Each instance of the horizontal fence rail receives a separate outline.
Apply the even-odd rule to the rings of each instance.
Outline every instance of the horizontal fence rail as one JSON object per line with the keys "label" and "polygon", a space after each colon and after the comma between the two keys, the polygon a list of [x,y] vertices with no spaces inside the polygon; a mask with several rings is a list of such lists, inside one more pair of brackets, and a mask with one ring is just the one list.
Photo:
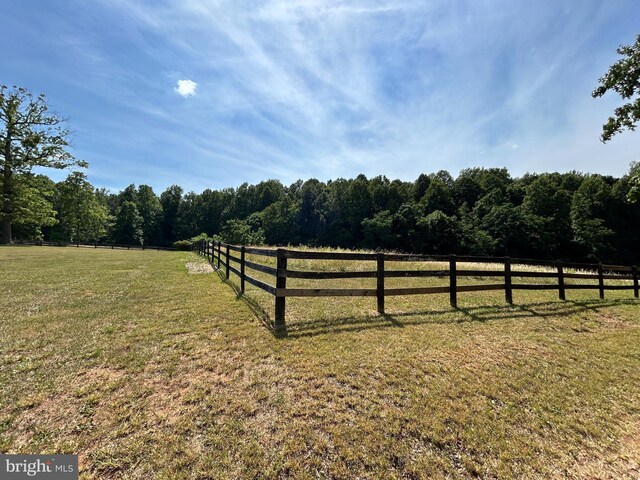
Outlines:
{"label": "horizontal fence rail", "polygon": [[[579,263],[500,257],[456,256],[378,253],[300,251],[280,248],[274,249],[240,246],[202,240],[194,244],[194,250],[207,258],[210,263],[220,271],[224,266],[225,277],[229,279],[231,271],[240,278],[240,291],[244,294],[246,282],[275,296],[275,327],[277,331],[285,331],[286,297],[376,297],[378,313],[385,314],[385,297],[402,295],[449,294],[451,307],[457,308],[458,293],[503,290],[507,304],[513,304],[513,290],[557,290],[560,301],[566,299],[566,290],[598,290],[600,298],[604,300],[605,290],[632,290],[636,299],[639,295],[638,266],[631,266]],[[356,271],[307,271],[288,269],[288,259],[354,261],[371,261],[371,269]],[[376,278],[376,288],[287,288],[287,279],[359,279]],[[392,288],[385,288],[385,278],[429,278],[449,279],[449,286]],[[397,263],[416,262],[448,263],[448,269],[436,270],[388,270],[384,266],[391,262]],[[458,285],[458,278],[496,278],[499,282],[479,285]],[[246,254],[276,258],[276,267],[246,260]],[[275,285],[271,285],[248,274],[246,269],[263,273],[275,278]],[[514,283],[515,278],[521,281],[532,278],[557,279],[555,284]],[[503,266],[502,270],[488,270],[477,267],[468,269],[469,264],[497,264]],[[566,284],[564,279],[597,280],[597,284]],[[524,266],[543,267],[551,271],[525,271],[513,270]],[[605,280],[628,281],[626,285],[605,285]],[[566,273],[567,268],[577,272]],[[463,268],[458,268],[459,264],[465,264]],[[240,255],[233,255],[229,252],[236,252]]]}
{"label": "horizontal fence rail", "polygon": [[52,241],[23,241],[19,240],[14,242],[14,245],[46,246],[63,247],[89,248],[124,249],[128,250],[135,249],[144,250],[171,251],[175,251],[176,247],[156,246],[140,244],[136,245],[98,242],[90,243],[65,242],[59,241],[56,242]]}

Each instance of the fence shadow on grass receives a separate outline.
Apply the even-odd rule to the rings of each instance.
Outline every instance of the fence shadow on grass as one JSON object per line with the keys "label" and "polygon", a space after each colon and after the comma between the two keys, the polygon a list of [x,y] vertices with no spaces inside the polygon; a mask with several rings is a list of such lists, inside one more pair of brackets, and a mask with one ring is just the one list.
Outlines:
{"label": "fence shadow on grass", "polygon": [[[201,240],[194,245],[194,250],[205,257],[211,265],[224,266],[226,272],[220,278],[235,291],[238,298],[244,300],[258,318],[278,337],[311,335],[337,331],[349,331],[393,326],[400,327],[412,323],[483,321],[491,319],[566,315],[622,302],[595,303],[589,301],[564,303],[567,290],[598,290],[600,299],[604,300],[606,290],[632,290],[636,299],[639,295],[638,266],[592,264],[503,257],[434,256],[388,253],[302,251],[281,248],[273,249],[232,245]],[[287,297],[376,297],[378,314],[362,316],[358,313],[351,317],[293,322],[291,326],[285,321]],[[385,309],[385,297],[448,293],[452,309],[441,312],[431,311],[394,314]],[[288,260],[376,261],[376,270],[356,271],[305,271],[288,269]],[[295,288],[287,287],[287,278],[318,280],[368,278],[376,278],[376,288]],[[458,294],[464,292],[499,291],[504,291],[506,306],[458,308]],[[537,311],[535,303],[512,306],[513,290],[557,290],[560,301],[543,304],[552,312]],[[386,288],[384,280],[388,278],[449,277],[449,285],[418,287]],[[275,296],[273,322],[262,305],[243,294],[245,282]],[[448,262],[449,268],[445,270],[385,270],[385,262]],[[458,278],[479,278],[483,277],[499,278],[500,283],[458,284]],[[275,285],[246,274],[245,268],[275,277]],[[275,258],[276,268],[271,261],[267,264],[246,260],[246,253],[263,257]],[[513,283],[514,278],[553,279],[553,283]],[[598,280],[598,284],[566,283],[565,279]],[[505,269],[478,269],[477,264],[501,264]],[[241,289],[228,280],[231,272],[240,279]],[[511,270],[522,266],[533,266],[534,270]],[[605,280],[617,280],[618,284],[605,284]]]}
{"label": "fence shadow on grass", "polygon": [[392,329],[418,325],[475,322],[484,322],[494,320],[513,320],[527,318],[544,318],[570,315],[588,311],[598,312],[602,309],[623,305],[638,305],[637,299],[586,300],[562,300],[509,305],[493,305],[451,308],[436,310],[427,310],[380,314],[313,319],[289,322],[284,332],[276,330],[274,320],[267,310],[251,296],[242,293],[239,286],[227,279],[222,269],[216,269],[219,278],[234,291],[237,299],[243,301],[249,308],[255,317],[277,338],[299,338],[330,334],[355,332],[376,329]]}
{"label": "fence shadow on grass", "polygon": [[260,321],[275,337],[283,337],[287,336],[288,331],[277,331],[275,328],[275,323],[267,311],[256,300],[245,294],[241,291],[240,287],[225,277],[224,270],[215,268],[215,270],[222,282],[230,287],[236,295],[236,299],[244,302],[249,308],[258,321]]}
{"label": "fence shadow on grass", "polygon": [[456,309],[430,310],[396,313],[388,313],[384,315],[369,315],[332,318],[322,318],[299,321],[293,321],[288,324],[287,338],[311,337],[320,335],[355,332],[374,329],[393,329],[419,325],[438,324],[448,324],[472,322],[485,322],[495,320],[513,320],[531,318],[543,319],[553,317],[572,315],[588,311],[597,311],[616,306],[629,304],[633,305],[638,304],[638,300],[617,299],[613,300],[559,301],[540,302],[518,305],[501,305],[466,307],[461,307]]}

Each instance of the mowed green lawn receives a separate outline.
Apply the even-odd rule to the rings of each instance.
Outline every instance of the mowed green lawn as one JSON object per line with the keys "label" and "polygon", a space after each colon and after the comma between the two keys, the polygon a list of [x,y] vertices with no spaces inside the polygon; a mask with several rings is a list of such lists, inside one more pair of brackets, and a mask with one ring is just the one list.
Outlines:
{"label": "mowed green lawn", "polygon": [[251,288],[245,301],[215,273],[190,275],[184,265],[198,259],[192,253],[34,247],[0,247],[0,451],[7,453],[80,453],[81,478],[640,478],[640,304],[629,291],[607,293],[608,300],[597,300],[597,292],[568,291],[569,302],[558,301],[556,292],[514,292],[515,306],[506,306],[500,293],[461,294],[457,312],[449,308],[447,294],[387,300],[389,316],[376,316],[374,299],[297,299],[289,302],[289,337],[276,339],[261,321],[262,309],[273,315],[272,300]]}

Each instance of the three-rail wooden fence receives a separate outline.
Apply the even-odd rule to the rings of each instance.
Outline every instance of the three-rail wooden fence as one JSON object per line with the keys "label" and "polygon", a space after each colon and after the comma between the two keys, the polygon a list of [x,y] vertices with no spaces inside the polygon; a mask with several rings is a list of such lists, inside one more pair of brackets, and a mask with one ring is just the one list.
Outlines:
{"label": "three-rail wooden fence", "polygon": [[[635,298],[639,296],[638,266],[607,265],[499,257],[455,256],[381,253],[299,251],[281,248],[271,249],[232,245],[220,242],[208,242],[203,240],[194,244],[194,250],[207,258],[211,264],[219,269],[224,267],[225,277],[229,279],[231,271],[240,278],[240,291],[244,294],[246,282],[267,292],[275,297],[275,329],[283,332],[285,328],[286,297],[366,296],[377,297],[377,309],[380,314],[385,314],[385,296],[449,293],[451,307],[456,308],[458,293],[480,291],[503,290],[507,304],[513,304],[513,290],[557,290],[560,300],[566,300],[566,289],[598,289],[600,298],[604,300],[605,290],[633,290]],[[354,261],[367,261],[376,262],[376,269],[365,271],[302,271],[289,269],[287,265],[289,259]],[[376,278],[376,288],[287,288],[287,278],[298,279],[347,279]],[[385,279],[395,277],[449,277],[449,286],[385,288]],[[385,262],[448,262],[448,270],[385,270]],[[458,285],[458,277],[492,277],[504,280],[500,283],[472,285]],[[458,269],[459,263],[501,264],[503,270]],[[246,274],[247,269],[264,273],[275,277],[275,287]],[[276,258],[276,267],[260,264],[246,259],[247,254]],[[513,278],[529,278],[558,279],[556,284],[514,283]],[[542,267],[554,271],[526,271],[512,270],[512,265]],[[566,284],[565,279],[597,280],[598,284]],[[606,285],[604,280],[625,280],[627,284]],[[565,272],[568,268],[575,272]],[[231,266],[233,261],[238,267]]]}

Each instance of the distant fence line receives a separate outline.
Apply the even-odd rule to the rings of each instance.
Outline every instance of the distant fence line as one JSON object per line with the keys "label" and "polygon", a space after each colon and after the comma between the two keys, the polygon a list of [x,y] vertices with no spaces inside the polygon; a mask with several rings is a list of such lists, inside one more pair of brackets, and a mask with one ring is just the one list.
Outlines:
{"label": "distant fence line", "polygon": [[82,243],[64,242],[60,241],[56,242],[48,241],[15,241],[14,245],[48,246],[63,247],[91,248],[124,249],[128,250],[133,249],[145,250],[172,251],[177,250],[173,247],[154,246],[146,245],[132,245],[112,243],[97,242],[91,243]]}
{"label": "distant fence line", "polygon": [[[605,290],[633,290],[637,299],[639,295],[638,266],[592,264],[500,257],[457,256],[378,253],[299,251],[281,248],[271,249],[232,245],[226,243],[201,240],[194,243],[193,249],[219,269],[224,266],[226,279],[232,272],[240,278],[240,291],[244,293],[247,282],[275,296],[275,331],[285,331],[286,297],[369,296],[377,298],[377,312],[385,314],[385,296],[449,293],[451,307],[457,308],[457,295],[462,292],[504,290],[506,303],[513,304],[513,290],[557,290],[560,300],[566,300],[565,290],[576,289],[598,289],[600,298],[604,300]],[[376,269],[368,271],[299,271],[287,269],[287,259],[307,259],[349,261],[376,261]],[[287,278],[308,279],[376,278],[376,288],[347,289],[287,288]],[[393,277],[449,277],[449,286],[429,287],[385,288],[385,279]],[[448,262],[448,270],[385,270],[386,261],[401,262]],[[457,279],[472,276],[494,277],[502,279],[503,283],[476,285],[458,285]],[[458,263],[479,263],[503,265],[503,271],[458,269]],[[557,279],[557,284],[529,284],[513,283],[513,278],[548,278]],[[246,274],[246,268],[275,276],[275,287]],[[246,260],[246,254],[276,258],[276,268]],[[551,268],[554,272],[512,271],[512,265],[523,265]],[[565,279],[589,279],[598,280],[598,284],[565,284]],[[626,285],[605,285],[605,280],[625,280],[632,283]],[[566,268],[585,271],[578,273],[565,273]],[[238,252],[239,257],[229,252]],[[232,266],[231,262],[237,264],[238,268]]]}

